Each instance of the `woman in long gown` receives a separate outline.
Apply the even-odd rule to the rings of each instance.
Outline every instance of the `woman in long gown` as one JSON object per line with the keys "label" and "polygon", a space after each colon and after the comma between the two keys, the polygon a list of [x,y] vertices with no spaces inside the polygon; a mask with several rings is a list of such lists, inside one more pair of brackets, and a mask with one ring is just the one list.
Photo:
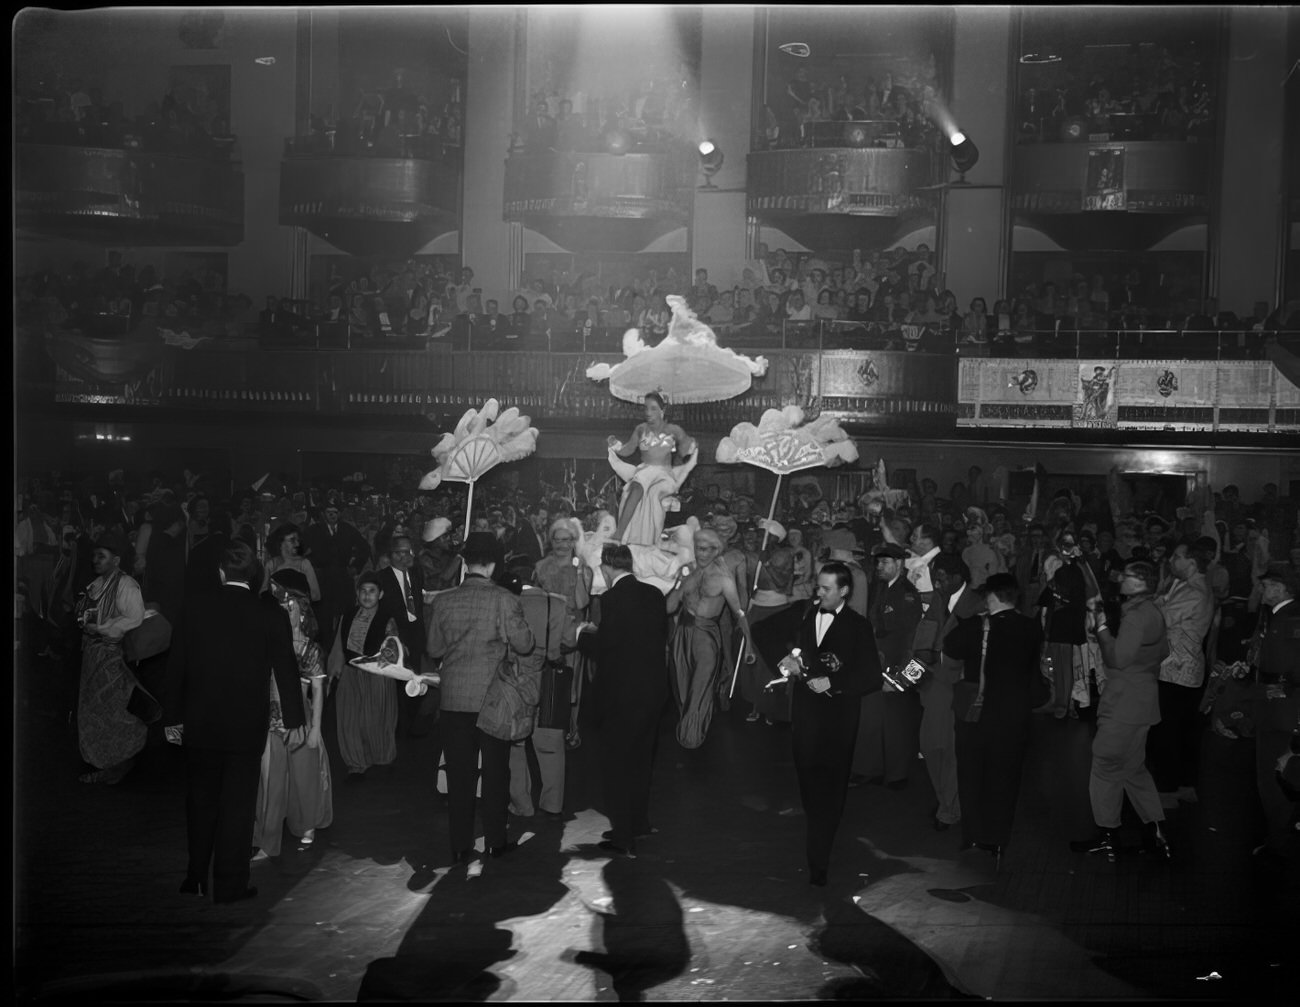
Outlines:
{"label": "woman in long gown", "polygon": [[354,658],[377,654],[387,636],[397,636],[396,623],[380,614],[381,586],[375,573],[363,573],[357,580],[357,605],[341,620],[328,661],[328,675],[331,682],[337,681],[336,720],[339,748],[351,779],[360,778],[371,766],[391,764],[396,757],[395,733],[398,713],[398,695],[390,679],[363,670],[348,663]]}
{"label": "woman in long gown", "polygon": [[284,825],[307,846],[314,841],[316,829],[332,825],[332,788],[328,756],[323,743],[321,729],[326,676],[306,579],[293,570],[281,570],[271,581],[271,593],[290,616],[304,708],[309,711],[307,741],[296,749],[287,746],[288,732],[283,723],[279,693],[273,677],[270,682],[271,712],[267,742],[263,755],[253,845],[260,848],[255,860],[279,855]]}
{"label": "woman in long gown", "polygon": [[81,756],[96,769],[79,777],[82,782],[116,784],[130,771],[147,738],[147,725],[126,709],[136,682],[124,664],[123,635],[142,624],[145,611],[139,584],[120,569],[121,560],[128,550],[125,538],[116,532],[107,532],[96,542],[92,565],[97,576],[77,602],[76,613],[83,626],[82,666],[77,712],[78,737]]}
{"label": "woman in long gown", "polygon": [[[680,427],[665,421],[665,399],[655,391],[645,395],[645,421],[637,426],[626,443],[612,436],[608,440],[610,465],[627,482],[623,493],[614,541],[626,544],[657,545],[662,534],[665,514],[665,498],[676,493],[696,461],[696,445]],[[621,461],[640,449],[641,463],[634,467]],[[674,452],[688,460],[674,469],[671,463]]]}

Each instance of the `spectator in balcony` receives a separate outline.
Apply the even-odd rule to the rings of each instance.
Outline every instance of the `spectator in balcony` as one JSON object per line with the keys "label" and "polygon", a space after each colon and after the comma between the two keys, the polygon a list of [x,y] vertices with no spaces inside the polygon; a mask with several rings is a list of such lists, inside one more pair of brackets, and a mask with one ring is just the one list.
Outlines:
{"label": "spectator in balcony", "polygon": [[849,311],[847,315],[848,320],[865,324],[873,320],[872,303],[871,293],[866,288],[859,288],[853,295]]}
{"label": "spectator in balcony", "polygon": [[830,321],[838,320],[841,316],[840,311],[833,302],[832,290],[823,288],[817,296],[816,306],[812,310],[812,317],[819,320]]}
{"label": "spectator in balcony", "polygon": [[785,310],[785,317],[791,321],[807,321],[812,319],[812,311],[806,303],[802,290],[794,290],[788,297]]}
{"label": "spectator in balcony", "polygon": [[555,149],[558,139],[556,120],[550,116],[546,100],[539,100],[534,103],[533,113],[528,120],[525,129],[525,146],[528,153],[533,154],[550,152]]}
{"label": "spectator in balcony", "polygon": [[730,326],[735,319],[734,294],[730,289],[722,292],[717,301],[711,305],[707,312],[701,316],[707,323],[716,328],[720,326]]}
{"label": "spectator in balcony", "polygon": [[978,296],[971,301],[969,313],[961,322],[961,342],[968,344],[980,345],[987,342],[989,334],[991,320],[988,314],[985,299]]}
{"label": "spectator in balcony", "polygon": [[734,325],[747,325],[756,320],[757,310],[754,304],[754,292],[749,288],[742,286],[736,290],[736,303],[732,321]]}
{"label": "spectator in balcony", "polygon": [[1090,281],[1089,300],[1093,316],[1102,319],[1104,324],[1108,323],[1110,314],[1110,297],[1105,288],[1105,278],[1100,274],[1094,274]]}
{"label": "spectator in balcony", "polygon": [[712,302],[717,300],[718,296],[717,287],[709,282],[707,269],[700,268],[695,271],[694,278],[694,283],[690,291],[690,295],[698,299],[708,298]]}
{"label": "spectator in balcony", "polygon": [[506,339],[518,339],[527,335],[533,326],[533,318],[528,309],[528,299],[522,294],[517,294],[511,304],[511,311],[506,333]]}
{"label": "spectator in balcony", "polygon": [[500,313],[498,300],[488,299],[484,305],[484,313],[480,328],[480,332],[485,345],[503,346],[507,345],[512,336],[511,319]]}
{"label": "spectator in balcony", "polygon": [[376,326],[371,314],[370,298],[365,293],[357,293],[352,296],[351,306],[348,316],[348,323],[353,337],[370,337],[375,334]]}
{"label": "spectator in balcony", "polygon": [[580,150],[585,144],[585,126],[582,120],[573,114],[573,102],[567,98],[560,101],[556,119],[556,149],[560,151],[573,151]]}
{"label": "spectator in balcony", "polygon": [[671,317],[671,313],[664,294],[657,291],[652,295],[649,304],[642,313],[637,322],[643,338],[652,339],[657,342],[666,335]]}

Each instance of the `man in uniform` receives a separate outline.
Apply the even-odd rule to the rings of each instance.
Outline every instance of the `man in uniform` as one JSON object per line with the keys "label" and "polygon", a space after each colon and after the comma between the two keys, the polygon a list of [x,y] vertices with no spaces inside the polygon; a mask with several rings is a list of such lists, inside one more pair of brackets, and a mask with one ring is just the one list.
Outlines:
{"label": "man in uniform", "polygon": [[[918,751],[919,702],[914,694],[897,692],[886,681],[881,692],[866,696],[862,701],[862,721],[854,754],[852,783],[883,782],[892,789],[901,790],[906,786],[909,768]],[[903,572],[908,553],[895,543],[885,543],[873,550],[878,580],[868,617],[874,632],[881,669],[899,669],[910,661],[917,626],[922,616],[921,597]]]}
{"label": "man in uniform", "polygon": [[1300,727],[1300,660],[1296,657],[1300,644],[1300,604],[1296,600],[1300,577],[1286,564],[1272,564],[1260,578],[1262,597],[1260,625],[1252,642],[1250,653],[1258,669],[1262,695],[1257,699],[1255,715],[1257,784],[1267,823],[1265,842],[1253,852],[1258,856],[1284,857],[1296,855],[1297,833],[1290,825],[1294,810],[1274,776],[1279,760],[1289,749],[1292,732]]}

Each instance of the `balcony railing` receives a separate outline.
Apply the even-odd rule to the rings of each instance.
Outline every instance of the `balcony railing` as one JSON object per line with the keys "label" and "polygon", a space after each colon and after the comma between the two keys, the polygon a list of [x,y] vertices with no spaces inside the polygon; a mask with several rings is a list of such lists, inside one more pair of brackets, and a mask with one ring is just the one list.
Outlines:
{"label": "balcony railing", "polygon": [[[813,406],[858,425],[934,434],[957,426],[1146,429],[1207,433],[1226,431],[1300,433],[1300,389],[1266,354],[1274,352],[1260,333],[1213,333],[1215,352],[1194,356],[1184,340],[1195,333],[1095,333],[1098,343],[1060,344],[1058,333],[1037,333],[1042,342],[962,344],[949,337],[928,347],[908,330],[814,322],[724,333],[722,343],[769,358],[769,370],[745,395],[724,402],[683,408],[682,419],[699,430],[721,430],[787,403]],[[309,332],[314,343],[296,348],[251,338],[207,340],[190,349],[119,338],[49,337],[82,342],[49,354],[31,337],[19,340],[19,394],[32,406],[40,401],[306,415],[429,416],[440,424],[494,395],[546,422],[586,425],[636,418],[638,406],[613,399],[606,386],[585,377],[591,363],[621,361],[613,329],[575,335],[570,342],[551,336],[525,337],[510,349],[476,340],[472,329],[463,341],[361,339],[329,349],[321,332]],[[1296,348],[1300,336],[1285,335],[1282,341]],[[1185,342],[1152,343],[1152,337],[1181,339]]]}
{"label": "balcony railing", "polygon": [[557,152],[513,154],[505,161],[504,216],[508,219],[558,217],[590,217],[684,222],[690,215],[697,156],[691,148],[679,144],[658,150],[636,151],[624,154]]}
{"label": "balcony railing", "polygon": [[[1203,213],[1206,209],[1211,182],[1213,144],[1177,142],[1133,141],[1118,143],[1051,143],[1016,146],[1013,159],[1012,200],[1014,210],[1039,213],[1079,213],[1086,209],[1143,212]],[[1091,161],[1104,155],[1113,184],[1103,181],[1099,170],[1094,173]]]}
{"label": "balcony railing", "polygon": [[748,156],[747,204],[750,214],[770,216],[785,214],[836,214],[864,216],[895,216],[934,205],[934,191],[927,188],[937,182],[935,157],[929,148],[825,146],[755,151]]}
{"label": "balcony railing", "polygon": [[63,145],[20,143],[16,147],[15,196],[16,220],[21,227],[61,236],[103,238],[126,244],[234,245],[243,240],[244,180],[239,162],[187,154]]}

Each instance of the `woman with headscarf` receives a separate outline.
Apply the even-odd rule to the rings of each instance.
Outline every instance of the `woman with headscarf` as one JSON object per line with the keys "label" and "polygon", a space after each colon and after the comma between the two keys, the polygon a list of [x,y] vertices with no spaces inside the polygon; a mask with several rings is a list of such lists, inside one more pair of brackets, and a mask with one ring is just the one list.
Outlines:
{"label": "woman with headscarf", "polygon": [[252,843],[258,848],[255,860],[279,855],[284,823],[304,846],[313,843],[316,829],[328,827],[332,822],[332,786],[321,730],[326,678],[322,653],[316,640],[317,624],[311,608],[308,581],[298,570],[287,568],[278,571],[270,578],[270,593],[289,615],[304,707],[308,712],[307,737],[305,743],[295,749],[288,745],[289,734],[282,719],[280,697],[274,678],[270,679],[271,711],[267,741],[262,758],[257,812]]}
{"label": "woman with headscarf", "polygon": [[106,532],[96,543],[92,561],[96,576],[79,599],[75,611],[83,633],[82,669],[77,714],[78,737],[81,756],[96,769],[79,777],[81,782],[116,784],[130,771],[147,738],[147,726],[127,709],[136,682],[124,663],[122,637],[144,621],[145,608],[139,585],[119,568],[128,548],[125,538],[116,532]]}
{"label": "woman with headscarf", "polygon": [[357,604],[343,616],[328,657],[328,678],[339,683],[336,699],[336,717],[339,748],[351,780],[359,780],[372,765],[390,765],[396,757],[395,733],[398,711],[398,696],[390,679],[367,672],[348,663],[359,657],[378,654],[387,636],[397,636],[396,623],[391,619],[385,620],[381,612],[382,587],[376,574],[364,573],[358,578],[356,590]]}

